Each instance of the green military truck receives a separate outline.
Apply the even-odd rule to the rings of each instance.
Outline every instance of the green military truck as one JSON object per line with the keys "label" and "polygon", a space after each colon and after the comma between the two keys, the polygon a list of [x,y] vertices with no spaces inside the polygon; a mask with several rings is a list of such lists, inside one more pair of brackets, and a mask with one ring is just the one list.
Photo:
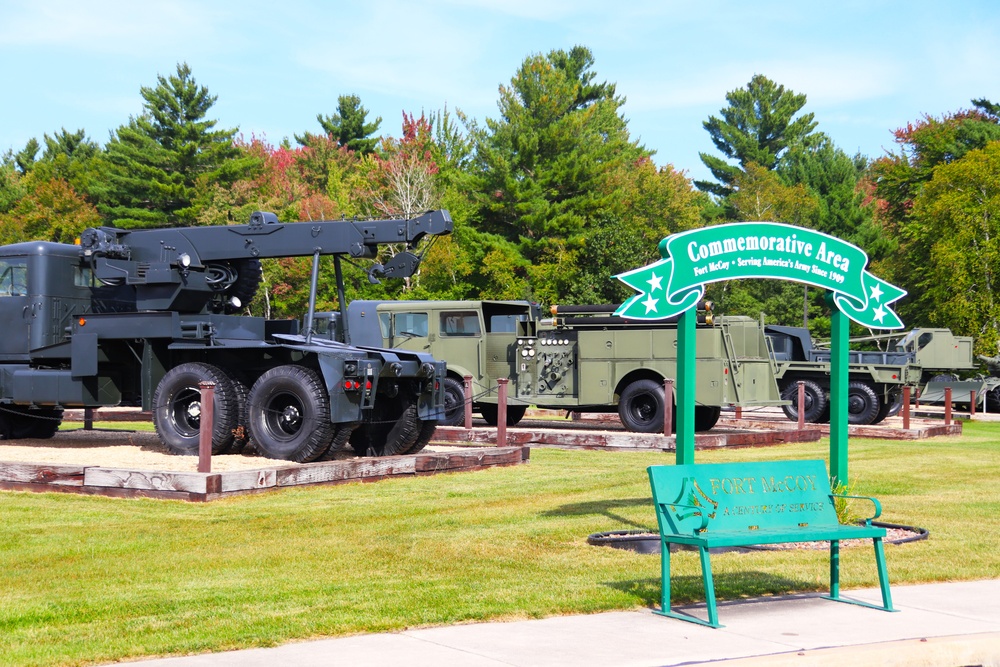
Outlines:
{"label": "green military truck", "polygon": [[919,392],[921,403],[940,403],[944,401],[944,389],[951,388],[953,403],[968,403],[973,390],[977,393],[977,400],[984,400],[986,409],[992,411],[1000,410],[1000,367],[997,363],[1000,359],[978,355],[978,359],[987,364],[988,375],[978,373],[979,367],[973,356],[974,338],[967,336],[955,336],[949,329],[931,328],[919,328],[911,331],[893,343],[896,349],[912,354],[916,365],[921,369]]}
{"label": "green military truck", "polygon": [[[506,422],[516,424],[529,406],[580,412],[617,411],[625,428],[634,432],[662,432],[665,413],[664,378],[676,377],[677,322],[639,323],[612,316],[615,305],[553,307],[553,317],[543,319],[537,305],[524,301],[482,301],[353,301],[347,310],[351,332],[379,326],[384,346],[428,353],[447,362],[445,383],[445,417],[438,422],[448,426],[462,423],[464,412],[464,376],[472,376],[473,407],[492,425],[498,421],[497,379],[510,379]],[[780,405],[781,401],[761,324],[747,317],[713,317],[707,312],[697,328],[697,376],[695,427],[700,432],[714,427],[724,406]]]}
{"label": "green military truck", "polygon": [[[799,380],[804,384],[804,421],[811,423],[824,423],[830,420],[830,382],[831,350],[814,345],[808,329],[802,327],[767,326],[765,330],[775,364],[775,373],[782,397],[791,403],[781,406],[789,420],[798,420],[797,390]],[[848,422],[857,426],[880,423],[899,406],[904,385],[918,385],[921,371],[913,363],[913,354],[903,351],[849,351]]]}
{"label": "green military truck", "polygon": [[[956,372],[974,370],[972,337],[954,336],[949,329],[918,328],[908,332],[855,338],[850,339],[852,344],[886,340],[889,349],[870,351],[850,350],[849,356],[848,423],[859,425],[877,424],[899,410],[903,387],[908,386],[926,402],[942,402],[945,387],[952,387],[954,400],[964,397],[968,402],[969,390],[981,389],[987,380],[960,381]],[[803,381],[805,390],[804,420],[811,423],[829,422],[830,413],[830,349],[814,344],[807,329],[800,327],[769,326],[764,327],[775,365],[776,378],[783,398],[790,402],[782,408],[789,419],[798,419],[797,396],[798,381]]]}

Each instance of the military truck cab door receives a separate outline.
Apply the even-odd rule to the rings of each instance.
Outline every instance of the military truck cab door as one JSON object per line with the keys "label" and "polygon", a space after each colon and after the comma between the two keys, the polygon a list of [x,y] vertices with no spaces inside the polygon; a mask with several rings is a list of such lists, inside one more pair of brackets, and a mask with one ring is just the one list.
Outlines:
{"label": "military truck cab door", "polygon": [[26,359],[28,355],[31,323],[34,316],[32,301],[29,295],[27,280],[27,258],[0,258],[0,318],[5,328],[4,335],[0,336],[0,361],[14,361]]}
{"label": "military truck cab door", "polygon": [[461,366],[476,374],[476,380],[481,380],[483,376],[482,355],[483,327],[479,311],[471,310],[441,310],[436,317],[437,321],[431,325],[436,326],[439,338],[439,346],[448,352],[442,358]]}

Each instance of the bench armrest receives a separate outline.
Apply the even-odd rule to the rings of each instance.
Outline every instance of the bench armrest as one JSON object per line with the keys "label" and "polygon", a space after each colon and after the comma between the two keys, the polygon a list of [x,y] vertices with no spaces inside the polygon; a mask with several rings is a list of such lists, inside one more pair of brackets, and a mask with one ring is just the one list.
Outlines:
{"label": "bench armrest", "polygon": [[870,526],[872,521],[880,517],[882,513],[882,508],[880,502],[875,498],[867,496],[852,495],[846,494],[838,494],[830,493],[831,498],[857,499],[870,501],[874,506],[874,516],[864,519],[865,526]]}
{"label": "bench armrest", "polygon": [[704,532],[707,527],[709,521],[709,517],[706,508],[702,506],[690,505],[679,503],[659,503],[660,511],[667,517],[671,516],[669,508],[678,508],[682,510],[691,510],[689,514],[681,516],[680,513],[675,511],[675,517],[678,521],[682,521],[693,516],[700,516],[700,526],[692,531],[696,533]]}

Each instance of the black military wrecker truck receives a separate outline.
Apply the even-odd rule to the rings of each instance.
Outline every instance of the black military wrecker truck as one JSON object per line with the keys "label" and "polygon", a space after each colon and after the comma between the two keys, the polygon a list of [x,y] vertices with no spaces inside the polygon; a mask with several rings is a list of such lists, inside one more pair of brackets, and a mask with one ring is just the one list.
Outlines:
{"label": "black military wrecker truck", "polygon": [[[201,412],[199,383],[214,381],[212,453],[238,453],[251,439],[257,450],[268,457],[304,462],[331,456],[350,444],[361,455],[389,455],[418,451],[429,440],[443,408],[445,365],[425,352],[384,349],[381,338],[365,339],[340,324],[335,336],[312,336],[320,256],[333,255],[341,311],[346,311],[341,257],[374,258],[379,244],[406,244],[386,265],[373,265],[370,278],[412,275],[420,259],[412,250],[426,236],[451,233],[452,223],[447,211],[433,211],[411,219],[351,220],[281,223],[273,213],[256,212],[246,225],[132,230],[104,227],[85,230],[78,245],[43,242],[26,242],[0,247],[0,317],[5,329],[0,339],[0,438],[50,438],[58,428],[64,409],[136,404],[152,412],[157,434],[173,453],[197,454]],[[309,308],[303,323],[234,314],[255,294],[261,280],[261,258],[313,256]]]}

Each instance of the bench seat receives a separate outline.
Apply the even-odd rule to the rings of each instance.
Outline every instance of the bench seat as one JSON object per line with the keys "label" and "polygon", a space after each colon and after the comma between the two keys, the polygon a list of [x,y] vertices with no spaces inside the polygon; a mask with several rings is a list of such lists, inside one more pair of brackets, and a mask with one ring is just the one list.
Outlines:
{"label": "bench seat", "polygon": [[[883,547],[886,530],[871,523],[882,514],[879,501],[871,497],[833,494],[824,461],[814,460],[740,463],[736,464],[689,464],[669,466],[650,466],[648,470],[661,542],[661,615],[719,628],[711,568],[709,549],[819,541],[830,542],[830,599],[865,606],[875,605],[840,597],[839,581],[840,541],[851,539],[872,539],[883,602],[877,609],[893,611]],[[708,621],[672,611],[670,603],[670,544],[688,545],[699,550],[708,616]],[[857,498],[872,503],[875,512],[860,525],[839,524],[835,503],[837,498]]]}
{"label": "bench seat", "polygon": [[788,528],[784,527],[762,528],[750,532],[744,531],[717,531],[707,532],[701,535],[671,535],[668,542],[696,546],[702,544],[708,548],[718,548],[801,542],[883,538],[887,535],[885,528],[873,526],[855,526],[840,525],[799,528]]}

